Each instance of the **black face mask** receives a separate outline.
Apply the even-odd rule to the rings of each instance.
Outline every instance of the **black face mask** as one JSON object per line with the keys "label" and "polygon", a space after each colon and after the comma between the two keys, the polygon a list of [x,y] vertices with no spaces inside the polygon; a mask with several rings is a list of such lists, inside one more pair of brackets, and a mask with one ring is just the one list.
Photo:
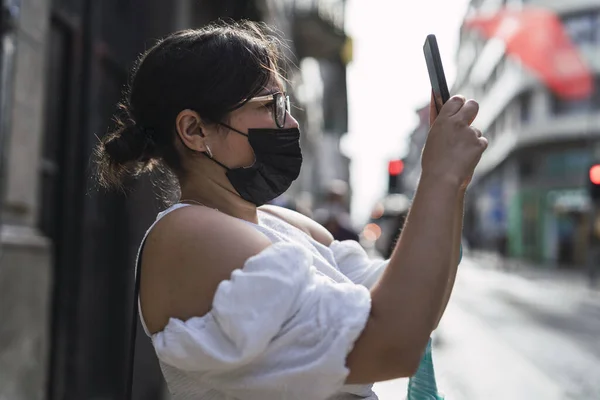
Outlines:
{"label": "black face mask", "polygon": [[226,175],[233,186],[242,198],[258,206],[262,205],[276,198],[286,191],[299,175],[302,162],[302,155],[299,143],[300,133],[299,128],[279,129],[248,129],[248,135],[222,123],[222,125],[233,131],[247,137],[255,155],[255,161],[253,166],[230,169],[213,158],[209,158],[227,170]]}

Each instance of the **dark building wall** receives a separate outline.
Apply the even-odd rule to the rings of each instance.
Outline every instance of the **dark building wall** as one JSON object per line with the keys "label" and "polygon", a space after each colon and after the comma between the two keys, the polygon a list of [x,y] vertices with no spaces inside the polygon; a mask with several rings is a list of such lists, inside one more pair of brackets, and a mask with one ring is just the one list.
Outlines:
{"label": "dark building wall", "polygon": [[[23,7],[22,36],[19,43],[20,57],[9,170],[2,241],[3,259],[0,268],[0,309],[6,323],[0,330],[0,396],[15,400],[46,399],[120,399],[125,389],[133,297],[134,260],[143,235],[164,205],[155,199],[154,188],[147,178],[132,184],[132,192],[125,194],[98,190],[91,176],[93,171],[90,158],[97,139],[111,128],[110,120],[127,82],[129,69],[139,54],[168,32],[187,27],[198,27],[218,17],[263,19],[261,2],[232,0],[219,2],[140,0],[31,0]],[[163,399],[164,384],[151,343],[137,324],[134,399]],[[344,131],[345,115],[334,124],[338,133]]]}
{"label": "dark building wall", "polygon": [[[8,107],[2,109],[1,121],[3,140],[0,149],[3,157],[1,175],[2,195],[0,251],[0,315],[2,319],[0,326],[0,398],[15,400],[36,400],[44,398],[49,344],[48,338],[49,312],[47,302],[51,285],[51,247],[49,241],[35,228],[36,214],[36,191],[40,161],[30,154],[40,147],[43,116],[45,35],[47,30],[48,5],[44,0],[22,2],[20,17],[10,24],[2,25],[0,46],[2,57],[1,73],[10,72],[9,80],[2,80],[0,91]],[[11,60],[15,63],[12,72],[4,69]],[[19,50],[12,53],[13,44]],[[3,6],[11,2],[3,1]]]}
{"label": "dark building wall", "polygon": [[[2,258],[0,268],[0,310],[4,319],[0,329],[0,397],[13,400],[121,398],[125,387],[133,295],[133,270],[135,257],[141,238],[161,207],[147,179],[133,184],[136,191],[128,195],[98,191],[93,181],[90,157],[98,137],[110,129],[110,120],[127,82],[129,70],[137,56],[162,36],[177,29],[201,25],[219,16],[256,18],[258,12],[252,1],[209,2],[141,0],[32,0],[24,1],[17,34],[18,49],[14,96],[11,112],[14,117],[7,154],[6,197],[2,212]],[[162,399],[164,389],[156,358],[149,339],[138,334],[134,398]],[[192,13],[182,22],[181,11],[184,6]]]}
{"label": "dark building wall", "polygon": [[[62,57],[53,59],[56,74],[49,79],[49,85],[54,85],[57,77],[66,76],[58,94],[48,90],[47,105],[57,103],[61,106],[50,110],[47,118],[63,128],[58,130],[49,125],[46,130],[45,157],[55,162],[56,170],[52,179],[45,179],[47,195],[53,195],[54,202],[42,202],[42,214],[53,230],[43,227],[55,247],[51,353],[49,373],[48,398],[65,399],[96,398],[119,398],[125,387],[132,293],[134,250],[141,234],[129,220],[149,221],[154,210],[152,202],[141,202],[131,216],[127,197],[119,193],[107,193],[97,190],[91,177],[90,158],[98,136],[102,136],[110,127],[110,120],[128,79],[128,71],[138,54],[148,46],[146,38],[156,38],[170,31],[173,24],[173,6],[162,2],[121,1],[113,0],[99,2],[87,1],[57,2],[53,5],[50,46],[63,49]],[[137,364],[146,379],[139,387],[145,398],[160,398],[161,390],[160,372],[151,358]],[[149,345],[139,352],[143,355],[153,354]]]}
{"label": "dark building wall", "polygon": [[[79,2],[73,1],[54,7],[54,15],[67,15],[72,24],[72,53],[63,60],[67,67],[79,72],[69,83],[63,109],[59,115],[76,116],[58,141],[67,149],[54,156],[59,162],[59,175],[55,180],[55,191],[62,200],[56,202],[57,208],[45,210],[50,219],[60,220],[59,228],[52,239],[56,247],[54,304],[49,389],[49,398],[62,399],[103,398],[119,398],[125,389],[127,373],[133,298],[134,263],[140,241],[157,214],[165,205],[156,199],[154,188],[148,178],[135,182],[126,194],[98,190],[92,176],[91,156],[98,137],[111,129],[111,118],[129,78],[128,72],[138,55],[153,45],[162,36],[180,28],[197,27],[220,16],[239,18],[246,15],[251,18],[258,14],[249,1],[213,4],[182,1],[174,2],[131,0],[105,0],[101,1],[83,0]],[[137,331],[133,398],[146,399],[161,399],[165,390],[163,380],[151,343],[136,320]],[[182,24],[176,13],[187,4],[192,15]]]}

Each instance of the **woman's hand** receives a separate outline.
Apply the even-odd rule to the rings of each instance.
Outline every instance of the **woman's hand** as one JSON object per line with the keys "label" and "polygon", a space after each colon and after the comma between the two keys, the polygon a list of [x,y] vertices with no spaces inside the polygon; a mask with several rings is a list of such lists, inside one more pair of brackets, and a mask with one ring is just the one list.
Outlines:
{"label": "woman's hand", "polygon": [[480,106],[473,100],[466,101],[463,96],[453,96],[442,108],[438,116],[432,94],[430,106],[430,131],[422,155],[422,179],[448,180],[458,183],[462,189],[466,189],[471,180],[474,170],[487,146],[488,142],[478,129],[470,126],[477,115]]}

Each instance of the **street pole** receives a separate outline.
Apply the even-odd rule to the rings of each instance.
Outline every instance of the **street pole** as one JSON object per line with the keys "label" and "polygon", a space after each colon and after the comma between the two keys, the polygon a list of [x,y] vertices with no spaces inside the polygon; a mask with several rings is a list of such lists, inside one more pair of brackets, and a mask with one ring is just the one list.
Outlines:
{"label": "street pole", "polygon": [[[4,211],[4,206],[6,182],[6,167],[8,152],[8,148],[7,144],[11,129],[12,111],[14,83],[14,72],[17,44],[17,30],[21,7],[21,0],[2,0],[2,6],[0,18],[0,127],[0,238],[2,230],[2,215]],[[2,253],[1,239],[0,241],[0,257]]]}

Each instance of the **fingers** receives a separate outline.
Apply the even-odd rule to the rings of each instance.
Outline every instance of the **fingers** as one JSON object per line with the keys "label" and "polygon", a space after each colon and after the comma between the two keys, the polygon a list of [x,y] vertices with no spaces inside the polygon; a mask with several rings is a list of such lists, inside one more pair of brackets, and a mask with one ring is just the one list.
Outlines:
{"label": "fingers", "polygon": [[[473,100],[466,100],[464,96],[456,95],[451,98],[443,107],[438,116],[452,117],[456,120],[460,121],[459,125],[469,127],[478,141],[483,151],[488,148],[488,142],[487,138],[483,137],[481,130],[477,128],[470,126],[477,116],[479,109],[479,104]],[[432,100],[430,106],[430,121],[433,125],[435,118],[431,118],[432,114],[437,116],[435,112],[435,106],[432,92]]]}
{"label": "fingers", "polygon": [[440,111],[439,115],[449,117],[454,115],[458,113],[464,105],[466,100],[462,95],[457,95],[450,98],[444,105]]}
{"label": "fingers", "polygon": [[487,138],[483,137],[479,137],[478,139],[481,147],[481,151],[482,153],[486,150],[488,146],[488,142]]}
{"label": "fingers", "polygon": [[475,138],[483,148],[484,151],[487,148],[488,144],[488,140],[483,135],[480,129],[471,126],[470,129],[474,134]]}
{"label": "fingers", "polygon": [[464,104],[462,108],[456,113],[457,117],[464,121],[469,126],[475,119],[478,113],[479,109],[479,105],[476,101],[472,100],[467,100]]}
{"label": "fingers", "polygon": [[479,105],[476,101],[472,100],[466,100],[464,96],[458,95],[454,96],[445,104],[439,114],[448,117],[455,116],[467,125],[470,125],[475,119],[478,113],[479,109]]}
{"label": "fingers", "polygon": [[487,138],[483,137],[482,133],[480,129],[474,127],[470,127],[471,131],[474,133],[476,138],[483,149],[484,150],[486,149],[488,145],[488,141]]}

